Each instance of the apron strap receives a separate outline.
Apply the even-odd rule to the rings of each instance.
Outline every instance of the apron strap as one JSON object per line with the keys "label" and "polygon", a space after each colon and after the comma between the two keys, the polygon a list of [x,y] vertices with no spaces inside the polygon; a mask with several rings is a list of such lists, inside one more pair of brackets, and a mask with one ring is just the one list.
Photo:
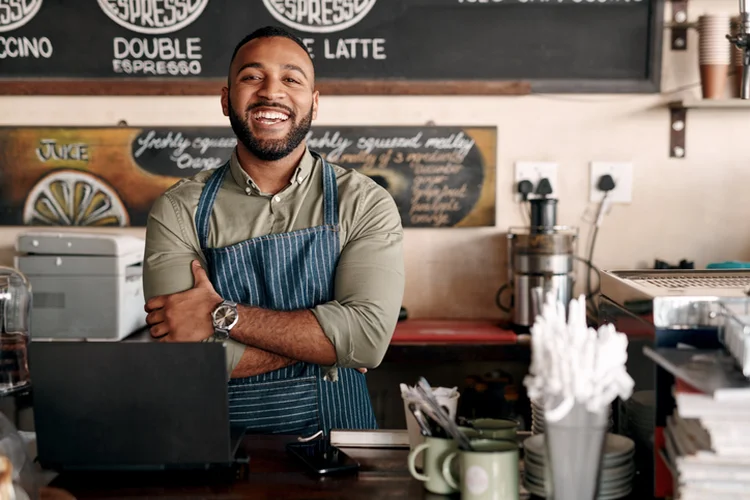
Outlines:
{"label": "apron strap", "polygon": [[201,248],[205,250],[208,246],[209,223],[213,208],[214,203],[226,173],[229,168],[229,162],[220,167],[211,175],[202,191],[196,211],[196,228]]}
{"label": "apron strap", "polygon": [[332,166],[323,158],[319,156],[321,158],[323,167],[323,185],[324,207],[324,225],[333,226],[338,226],[339,221],[338,200],[338,190],[335,172]]}

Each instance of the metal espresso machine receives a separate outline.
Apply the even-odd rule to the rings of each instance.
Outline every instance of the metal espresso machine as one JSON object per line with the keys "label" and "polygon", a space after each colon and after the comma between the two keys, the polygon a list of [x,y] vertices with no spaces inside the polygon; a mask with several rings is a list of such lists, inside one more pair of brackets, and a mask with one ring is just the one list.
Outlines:
{"label": "metal espresso machine", "polygon": [[[557,225],[557,200],[550,198],[530,199],[530,223],[528,227],[509,228],[507,236],[508,268],[508,282],[499,289],[497,297],[497,306],[511,314],[513,326],[517,331],[528,331],[541,307],[548,292],[552,291],[563,304],[568,304],[571,299],[575,283],[574,264],[578,234],[577,229]],[[501,296],[505,290],[512,290],[512,298],[510,307],[502,305]]]}
{"label": "metal espresso machine", "polygon": [[616,401],[616,431],[635,440],[635,460],[639,485],[636,489],[649,498],[672,498],[674,482],[665,458],[667,420],[675,406],[673,391],[674,377],[643,353],[645,346],[653,349],[682,347],[688,349],[725,349],[722,330],[726,322],[726,310],[736,305],[747,309],[750,304],[750,269],[716,269],[666,270],[601,270],[601,294],[598,298],[598,324],[613,324],[618,331],[628,335],[628,356],[626,368],[635,382],[634,394],[652,392],[649,413],[634,416],[631,401]]}

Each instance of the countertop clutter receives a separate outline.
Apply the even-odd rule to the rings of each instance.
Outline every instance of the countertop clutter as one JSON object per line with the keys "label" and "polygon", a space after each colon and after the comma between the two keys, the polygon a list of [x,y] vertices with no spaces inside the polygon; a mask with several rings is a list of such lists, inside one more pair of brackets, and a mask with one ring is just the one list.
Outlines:
{"label": "countertop clutter", "polygon": [[[423,483],[412,478],[407,467],[408,448],[386,448],[340,447],[343,451],[361,464],[357,474],[321,477],[307,471],[306,467],[285,452],[285,444],[296,441],[296,436],[272,436],[245,436],[241,447],[251,457],[249,465],[239,471],[237,478],[212,476],[208,473],[136,474],[66,474],[55,479],[50,486],[68,491],[77,499],[147,498],[197,499],[212,498],[223,500],[243,498],[268,499],[395,499],[444,499],[458,497],[433,494],[423,489]],[[536,499],[522,485],[519,500]],[[649,495],[635,492],[625,499],[647,499]],[[523,473],[524,463],[519,461],[519,478]],[[525,439],[528,434],[519,434],[519,440]]]}
{"label": "countertop clutter", "polygon": [[357,474],[334,477],[319,477],[307,471],[304,465],[286,453],[285,444],[296,441],[296,436],[278,436],[246,436],[241,446],[250,457],[250,464],[238,474],[238,478],[222,478],[194,472],[165,475],[99,475],[85,474],[60,476],[51,484],[70,492],[78,499],[142,498],[177,498],[186,499],[211,498],[227,500],[241,498],[329,499],[340,498],[360,499],[403,498],[423,498],[422,484],[411,478],[407,468],[408,449],[341,448],[361,464]]}

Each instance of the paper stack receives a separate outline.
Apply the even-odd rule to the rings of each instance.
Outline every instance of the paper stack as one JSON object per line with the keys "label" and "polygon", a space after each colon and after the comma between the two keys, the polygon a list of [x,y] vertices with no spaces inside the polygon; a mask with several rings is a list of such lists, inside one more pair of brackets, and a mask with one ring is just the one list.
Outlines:
{"label": "paper stack", "polygon": [[670,349],[659,349],[648,354],[677,378],[673,388],[676,406],[672,415],[667,418],[664,452],[668,466],[672,468],[676,498],[683,500],[709,499],[714,500],[750,500],[750,381],[744,377],[731,356],[723,350],[708,351]]}

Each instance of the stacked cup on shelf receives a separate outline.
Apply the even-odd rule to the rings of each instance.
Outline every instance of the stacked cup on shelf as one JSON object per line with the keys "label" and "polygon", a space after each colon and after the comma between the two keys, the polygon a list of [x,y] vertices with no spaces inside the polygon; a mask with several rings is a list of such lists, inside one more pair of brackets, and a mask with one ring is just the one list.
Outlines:
{"label": "stacked cup on shelf", "polygon": [[732,44],[727,38],[731,28],[730,14],[722,13],[701,15],[698,22],[699,44],[699,60],[703,99],[720,99],[724,97],[732,58]]}
{"label": "stacked cup on shelf", "polygon": [[[744,51],[738,48],[734,43],[730,43],[731,59],[731,67],[730,69],[734,76],[732,90],[733,88],[733,97],[741,97],[742,78],[744,70],[743,59]],[[736,35],[742,31],[741,16],[736,16],[731,19],[731,31],[733,35]]]}

